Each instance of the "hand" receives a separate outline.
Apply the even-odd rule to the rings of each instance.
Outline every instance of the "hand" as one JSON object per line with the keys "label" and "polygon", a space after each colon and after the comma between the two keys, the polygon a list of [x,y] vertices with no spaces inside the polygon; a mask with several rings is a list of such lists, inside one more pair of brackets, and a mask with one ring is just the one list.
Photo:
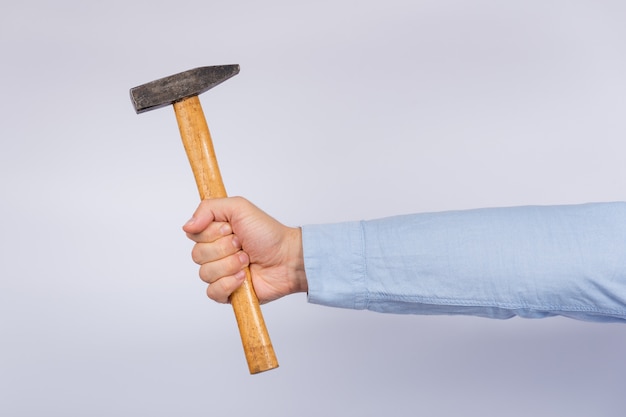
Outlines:
{"label": "hand", "polygon": [[304,269],[301,230],[283,225],[242,197],[235,198],[211,199],[202,201],[191,219],[182,227],[188,237],[196,243],[192,251],[192,258],[200,267],[200,278],[209,284],[207,291],[208,297],[218,302],[227,303],[231,294],[245,281],[244,268],[249,265],[254,289],[261,303],[265,303],[296,292],[306,292],[308,288]]}

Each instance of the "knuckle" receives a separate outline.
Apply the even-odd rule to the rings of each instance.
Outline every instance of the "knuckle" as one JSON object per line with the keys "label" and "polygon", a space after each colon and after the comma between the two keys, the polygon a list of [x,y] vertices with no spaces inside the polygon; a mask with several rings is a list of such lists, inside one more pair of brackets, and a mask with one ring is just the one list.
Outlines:
{"label": "knuckle", "polygon": [[210,284],[215,283],[224,277],[227,277],[235,274],[248,264],[247,255],[243,252],[240,251],[236,253],[216,261],[204,263],[200,265],[199,275],[202,280]]}
{"label": "knuckle", "polygon": [[204,271],[202,267],[200,267],[198,275],[199,277],[203,282],[210,283],[210,282]]}
{"label": "knuckle", "polygon": [[215,282],[216,279],[212,269],[209,265],[205,264],[200,266],[199,272],[199,276],[201,280],[205,282],[210,284],[214,282]]}
{"label": "knuckle", "polygon": [[215,285],[209,285],[206,292],[208,297],[212,300],[219,303],[225,303],[225,302],[220,293],[216,291]]}
{"label": "knuckle", "polygon": [[207,288],[207,294],[209,298],[217,302],[222,303],[228,303],[230,296],[235,289],[228,283],[228,279],[224,278],[211,285]]}
{"label": "knuckle", "polygon": [[245,207],[250,205],[251,203],[245,198],[241,196],[234,196],[236,197],[232,197],[232,201],[236,207]]}
{"label": "knuckle", "polygon": [[191,253],[191,257],[194,263],[198,264],[202,264],[202,257],[201,255],[202,249],[199,244],[196,244],[192,249]]}

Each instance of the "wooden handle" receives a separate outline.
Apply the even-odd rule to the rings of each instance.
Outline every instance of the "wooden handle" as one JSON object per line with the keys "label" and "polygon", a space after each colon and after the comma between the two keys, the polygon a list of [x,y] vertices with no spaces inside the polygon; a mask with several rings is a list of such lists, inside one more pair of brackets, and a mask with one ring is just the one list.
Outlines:
{"label": "wooden handle", "polygon": [[[195,96],[173,104],[182,140],[193,171],[201,199],[226,197],[227,195],[220,173],[210,134],[199,99]],[[261,311],[258,299],[253,288],[249,268],[246,268],[246,280],[231,296],[230,300],[233,307],[250,372],[254,374],[276,368],[278,364]]]}

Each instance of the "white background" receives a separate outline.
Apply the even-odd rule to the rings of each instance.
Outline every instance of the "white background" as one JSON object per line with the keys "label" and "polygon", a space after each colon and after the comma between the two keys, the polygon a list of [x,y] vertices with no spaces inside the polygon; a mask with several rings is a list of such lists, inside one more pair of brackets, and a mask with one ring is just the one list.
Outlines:
{"label": "white background", "polygon": [[196,207],[198,197],[171,108],[136,115],[127,96],[130,87],[202,65],[241,64],[241,74],[201,96],[229,193],[245,196],[281,221],[293,225],[373,218],[403,213],[496,206],[623,200],[626,196],[626,3],[620,0],[538,1],[262,1],[105,1],[5,1],[0,14],[0,416],[206,416],[210,415],[315,416],[427,415],[432,416],[623,416],[626,405],[624,391],[626,327],[561,319],[499,321],[468,317],[393,316],[308,305],[303,293],[263,307],[281,368],[261,375],[249,376],[230,307],[208,301],[181,227]]}

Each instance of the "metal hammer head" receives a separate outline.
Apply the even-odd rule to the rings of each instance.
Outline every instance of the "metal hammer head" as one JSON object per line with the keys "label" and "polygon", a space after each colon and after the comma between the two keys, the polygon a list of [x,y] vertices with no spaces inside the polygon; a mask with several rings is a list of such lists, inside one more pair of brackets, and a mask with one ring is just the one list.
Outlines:
{"label": "metal hammer head", "polygon": [[221,66],[210,66],[197,68],[163,78],[135,87],[130,90],[131,100],[137,113],[141,113],[169,105],[187,98],[195,96],[207,91],[217,85],[239,73],[239,65],[225,65]]}

